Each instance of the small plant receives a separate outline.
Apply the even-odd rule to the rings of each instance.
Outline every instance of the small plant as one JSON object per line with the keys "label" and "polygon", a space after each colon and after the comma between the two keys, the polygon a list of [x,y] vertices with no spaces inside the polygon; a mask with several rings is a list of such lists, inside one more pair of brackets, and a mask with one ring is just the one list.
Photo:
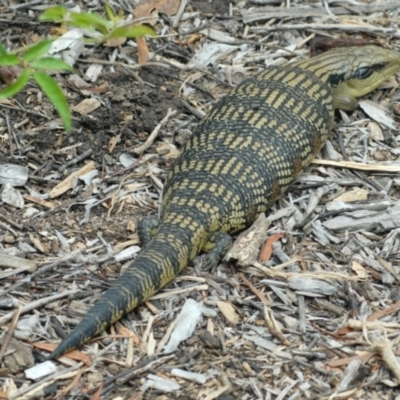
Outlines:
{"label": "small plant", "polygon": [[[58,58],[46,56],[55,38],[43,40],[27,47],[7,51],[6,47],[0,41],[0,67],[17,67],[22,70],[16,79],[4,89],[0,91],[0,99],[12,97],[23,89],[32,77],[57,110],[67,132],[71,131],[72,119],[67,100],[61,88],[52,76],[48,75],[48,71],[72,71],[73,67]],[[83,13],[71,12],[60,6],[52,7],[46,10],[40,15],[39,20],[61,23],[67,26],[83,28],[97,31],[102,35],[94,42],[102,43],[115,38],[136,38],[148,35],[155,36],[154,30],[144,25],[134,26],[122,26],[122,15],[115,15],[110,7],[105,5],[108,20],[96,13],[82,12]]]}
{"label": "small plant", "polygon": [[52,40],[43,40],[30,48],[12,52],[8,52],[2,43],[0,43],[0,66],[17,67],[23,68],[21,72],[14,82],[0,92],[0,99],[11,97],[22,90],[26,85],[32,76],[38,85],[50,100],[56,109],[60,116],[67,132],[71,130],[71,116],[66,98],[57,82],[49,75],[44,71],[51,71],[73,70],[73,68],[58,58],[44,56],[51,47]]}

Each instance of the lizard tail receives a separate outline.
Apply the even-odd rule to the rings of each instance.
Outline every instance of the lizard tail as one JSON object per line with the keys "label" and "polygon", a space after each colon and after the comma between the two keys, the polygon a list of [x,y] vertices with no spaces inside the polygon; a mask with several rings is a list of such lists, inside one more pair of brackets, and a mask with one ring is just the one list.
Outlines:
{"label": "lizard tail", "polygon": [[67,352],[80,346],[101,332],[106,328],[147,299],[172,280],[187,264],[197,253],[201,246],[199,239],[199,224],[196,230],[191,229],[187,226],[183,228],[178,223],[163,223],[155,237],[129,266],[126,270],[101,297],[75,328],[48,357],[48,359],[55,359]]}

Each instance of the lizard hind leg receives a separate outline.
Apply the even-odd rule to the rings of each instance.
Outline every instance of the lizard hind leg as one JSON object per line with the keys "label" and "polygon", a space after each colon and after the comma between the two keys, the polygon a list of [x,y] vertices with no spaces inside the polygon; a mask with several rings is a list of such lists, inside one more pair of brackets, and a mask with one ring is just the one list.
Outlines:
{"label": "lizard hind leg", "polygon": [[156,234],[160,224],[160,219],[156,217],[146,217],[139,222],[138,227],[138,233],[141,244],[145,248],[155,235]]}
{"label": "lizard hind leg", "polygon": [[210,235],[207,241],[203,247],[202,246],[202,251],[208,253],[202,257],[202,262],[203,268],[214,272],[219,263],[232,245],[232,239],[230,235],[224,232],[215,232]]}

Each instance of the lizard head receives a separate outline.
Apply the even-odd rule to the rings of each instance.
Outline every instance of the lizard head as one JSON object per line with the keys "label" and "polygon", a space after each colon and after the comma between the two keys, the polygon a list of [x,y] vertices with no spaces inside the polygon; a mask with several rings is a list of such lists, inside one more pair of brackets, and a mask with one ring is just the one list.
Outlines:
{"label": "lizard head", "polygon": [[[358,98],[371,92],[377,88],[400,68],[400,53],[382,48],[377,46],[362,46],[360,47],[350,47],[345,50],[347,67],[340,68],[345,71],[341,80],[336,78],[335,74],[332,74],[329,81],[332,86],[335,108],[340,108],[340,99],[348,98]],[[335,103],[339,103],[337,107]]]}
{"label": "lizard head", "polygon": [[400,68],[400,53],[377,46],[373,45],[365,45],[367,46],[347,47],[337,48],[309,60],[298,62],[297,65],[303,68],[310,70],[322,80],[331,85],[333,95],[334,107],[346,110],[354,110],[359,102],[355,99],[371,92],[377,88]]}

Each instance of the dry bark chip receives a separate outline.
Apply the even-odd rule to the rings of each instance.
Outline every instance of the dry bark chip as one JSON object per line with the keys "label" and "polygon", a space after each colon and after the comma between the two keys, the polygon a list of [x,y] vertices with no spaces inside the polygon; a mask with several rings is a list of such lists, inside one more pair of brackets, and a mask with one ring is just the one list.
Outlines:
{"label": "dry bark chip", "polygon": [[101,106],[101,104],[97,99],[91,98],[90,99],[86,99],[81,102],[75,106],[74,105],[73,110],[83,116],[88,114],[92,112]]}
{"label": "dry bark chip", "polygon": [[78,177],[82,176],[95,169],[95,162],[91,161],[78,170],[70,174],[65,180],[61,182],[51,190],[49,194],[50,198],[54,198],[59,196],[66,192],[67,191],[72,188],[74,180]]}
{"label": "dry bark chip", "polygon": [[377,122],[382,124],[386,126],[391,129],[395,130],[396,129],[396,125],[393,119],[389,117],[384,109],[373,102],[369,100],[364,100],[359,102],[359,105],[364,111],[367,114],[373,119]]}
{"label": "dry bark chip", "polygon": [[232,304],[224,301],[218,301],[217,304],[218,307],[221,312],[229,323],[236,325],[239,321],[239,317],[234,308]]}
{"label": "dry bark chip", "polygon": [[6,351],[3,362],[7,369],[12,373],[16,373],[34,365],[34,360],[31,352],[29,347],[24,345],[21,341],[11,338]]}
{"label": "dry bark chip", "polygon": [[228,261],[231,259],[237,260],[240,265],[252,265],[257,259],[260,247],[265,242],[267,235],[267,229],[271,222],[266,218],[265,214],[261,214],[250,228],[240,234],[234,243],[231,249],[229,250],[224,259]]}
{"label": "dry bark chip", "polygon": [[315,295],[324,295],[329,296],[334,294],[337,290],[335,287],[323,281],[305,277],[300,276],[293,276],[288,279],[288,284],[291,289],[296,291],[307,292],[310,296]]}
{"label": "dry bark chip", "polygon": [[364,189],[360,188],[356,188],[352,190],[344,193],[335,199],[335,201],[351,202],[355,202],[365,200],[368,198],[368,191]]}

